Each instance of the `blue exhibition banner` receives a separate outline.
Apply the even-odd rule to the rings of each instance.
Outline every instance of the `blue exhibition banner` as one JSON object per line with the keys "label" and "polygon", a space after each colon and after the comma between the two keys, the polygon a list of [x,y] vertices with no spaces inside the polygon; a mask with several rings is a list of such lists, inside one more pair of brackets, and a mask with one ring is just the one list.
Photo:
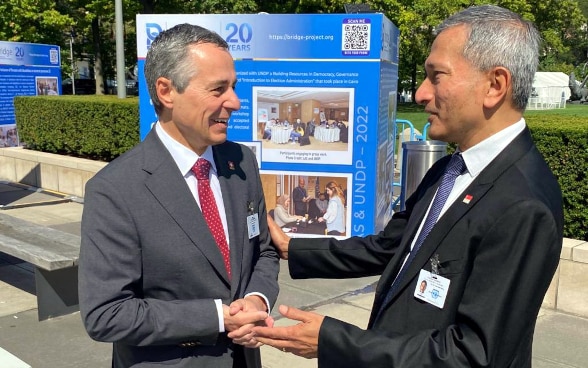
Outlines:
{"label": "blue exhibition banner", "polygon": [[[314,207],[326,186],[335,183],[345,194],[345,229],[340,236],[366,235],[382,229],[391,216],[394,146],[392,135],[396,112],[398,61],[398,30],[383,14],[293,14],[193,15],[137,15],[137,33],[139,80],[140,132],[142,140],[157,119],[150,100],[143,73],[144,60],[151,43],[161,31],[185,22],[202,26],[216,32],[226,40],[234,60],[238,79],[236,90],[242,108],[232,114],[228,131],[229,139],[247,145],[256,153],[260,166],[268,209],[275,207],[280,195],[292,195],[290,212],[309,217],[297,223],[286,224],[283,228],[295,236],[324,236],[328,227]],[[308,198],[302,206],[295,204],[297,187],[301,181]]]}
{"label": "blue exhibition banner", "polygon": [[61,69],[60,50],[59,46],[39,44],[0,41],[0,147],[19,146],[18,133],[16,127],[13,100],[15,96],[42,95],[56,95],[60,93],[61,79]]}

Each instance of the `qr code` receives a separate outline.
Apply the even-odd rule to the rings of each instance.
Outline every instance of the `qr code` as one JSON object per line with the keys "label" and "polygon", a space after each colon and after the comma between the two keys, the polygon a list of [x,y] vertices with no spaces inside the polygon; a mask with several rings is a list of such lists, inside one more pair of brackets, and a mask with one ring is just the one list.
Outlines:
{"label": "qr code", "polygon": [[342,51],[370,51],[370,44],[371,24],[343,24]]}
{"label": "qr code", "polygon": [[52,49],[48,51],[50,51],[50,63],[55,64],[59,63],[58,62],[58,51],[53,49]]}

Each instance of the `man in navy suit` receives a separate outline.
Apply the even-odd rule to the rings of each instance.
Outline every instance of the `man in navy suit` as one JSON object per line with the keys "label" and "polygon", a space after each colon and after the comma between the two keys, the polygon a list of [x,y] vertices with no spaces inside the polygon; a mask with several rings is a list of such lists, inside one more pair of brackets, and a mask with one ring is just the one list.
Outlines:
{"label": "man in navy suit", "polygon": [[[562,243],[563,217],[561,191],[555,178],[533,143],[523,116],[538,63],[540,36],[532,24],[506,9],[488,5],[468,8],[446,19],[436,30],[436,36],[425,64],[426,76],[415,97],[428,113],[431,138],[458,143],[458,154],[438,160],[428,172],[413,195],[406,201],[406,210],[395,214],[381,233],[365,237],[353,237],[345,240],[289,238],[270,222],[272,237],[283,258],[289,259],[289,272],[295,278],[348,278],[381,274],[368,327],[364,330],[339,320],[281,305],[280,312],[286,317],[303,322],[296,325],[276,328],[254,327],[257,341],[309,358],[318,357],[318,367],[410,367],[458,368],[463,367],[531,367],[533,334],[536,318],[558,262]],[[465,161],[465,171],[455,170],[453,186],[440,185],[441,179],[449,176],[453,166],[446,171],[450,161]],[[426,233],[424,224],[435,223],[423,241],[416,241],[420,233]],[[435,197],[448,196],[442,207]],[[421,293],[420,284],[424,281],[429,285]],[[441,215],[429,216],[437,207]]]}
{"label": "man in navy suit", "polygon": [[[278,295],[277,276],[280,260],[270,241],[266,220],[266,207],[257,162],[250,148],[227,141],[227,124],[232,112],[240,108],[240,102],[234,90],[237,79],[232,58],[225,41],[215,33],[194,25],[181,24],[162,32],[153,42],[145,60],[146,81],[158,120],[143,142],[111,163],[92,178],[86,185],[79,270],[80,315],[89,334],[95,340],[113,343],[113,367],[226,367],[261,368],[259,343],[252,339],[252,326],[272,322],[268,314]],[[208,170],[201,171],[196,162],[202,163]]]}

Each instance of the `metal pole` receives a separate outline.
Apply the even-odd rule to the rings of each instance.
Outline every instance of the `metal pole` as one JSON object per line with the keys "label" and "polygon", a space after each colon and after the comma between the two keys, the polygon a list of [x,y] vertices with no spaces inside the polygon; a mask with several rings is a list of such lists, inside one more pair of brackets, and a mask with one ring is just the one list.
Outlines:
{"label": "metal pole", "polygon": [[74,66],[73,47],[73,35],[70,31],[70,50],[71,68],[72,68],[71,72],[72,90],[72,94],[75,95],[75,87],[74,70]]}
{"label": "metal pole", "polygon": [[118,98],[126,98],[126,82],[124,52],[124,30],[122,10],[122,0],[115,0],[115,21],[116,25],[115,29],[116,35],[116,44],[117,86],[117,94]]}

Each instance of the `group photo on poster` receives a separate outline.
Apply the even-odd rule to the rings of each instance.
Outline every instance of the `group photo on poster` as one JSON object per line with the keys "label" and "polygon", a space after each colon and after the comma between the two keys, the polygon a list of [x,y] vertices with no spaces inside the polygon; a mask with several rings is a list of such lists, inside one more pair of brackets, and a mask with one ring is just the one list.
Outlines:
{"label": "group photo on poster", "polygon": [[0,125],[0,148],[5,147],[16,147],[20,145],[18,136],[17,131],[16,124],[8,124],[6,125]]}
{"label": "group photo on poster", "polygon": [[59,95],[58,84],[58,77],[36,77],[36,95]]}
{"label": "group photo on poster", "polygon": [[350,207],[347,201],[347,190],[351,184],[351,176],[344,174],[340,175],[329,173],[291,172],[289,173],[262,171],[261,176],[268,213],[281,228],[284,232],[293,237],[302,234],[306,236],[348,236],[350,223]]}
{"label": "group photo on poster", "polygon": [[263,151],[262,160],[276,162],[296,162],[322,164],[351,164],[352,141],[350,134],[353,130],[351,124],[353,120],[352,111],[354,90],[350,88],[315,88],[253,87],[253,116],[256,121],[256,127],[253,131],[253,140],[262,142]]}

